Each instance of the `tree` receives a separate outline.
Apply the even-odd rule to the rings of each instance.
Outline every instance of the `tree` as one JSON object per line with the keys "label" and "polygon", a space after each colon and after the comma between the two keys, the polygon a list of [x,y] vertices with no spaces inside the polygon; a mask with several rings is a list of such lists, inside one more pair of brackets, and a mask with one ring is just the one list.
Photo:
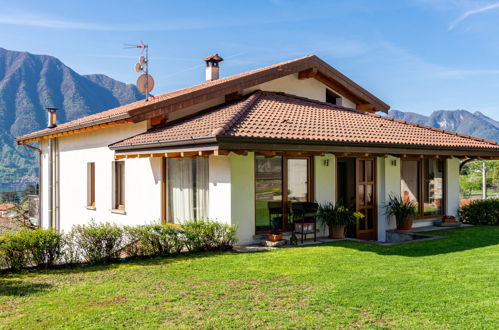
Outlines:
{"label": "tree", "polygon": [[7,192],[3,192],[1,196],[1,199],[3,203],[12,203],[16,204],[20,203],[20,199],[17,193],[18,192],[12,191],[5,191]]}

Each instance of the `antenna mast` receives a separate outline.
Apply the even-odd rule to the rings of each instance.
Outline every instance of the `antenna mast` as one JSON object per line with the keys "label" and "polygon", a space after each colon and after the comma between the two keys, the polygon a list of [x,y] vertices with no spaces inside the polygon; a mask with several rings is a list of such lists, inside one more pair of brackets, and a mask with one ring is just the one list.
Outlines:
{"label": "antenna mast", "polygon": [[149,73],[148,66],[149,62],[148,53],[149,46],[142,41],[140,45],[129,44],[125,44],[125,48],[131,49],[129,48],[142,49],[141,54],[144,54],[139,57],[138,64],[137,62],[135,66],[135,71],[138,73],[145,72],[139,76],[136,84],[137,88],[141,93],[145,94],[145,99],[147,102],[149,98],[149,94],[154,87],[154,82],[153,78]]}

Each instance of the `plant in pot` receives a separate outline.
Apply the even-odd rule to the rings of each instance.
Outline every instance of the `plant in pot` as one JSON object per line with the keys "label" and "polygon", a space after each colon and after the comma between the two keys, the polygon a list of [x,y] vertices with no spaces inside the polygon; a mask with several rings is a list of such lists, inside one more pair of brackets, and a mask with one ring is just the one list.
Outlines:
{"label": "plant in pot", "polygon": [[327,202],[319,205],[317,216],[321,224],[329,227],[329,237],[336,239],[341,239],[345,238],[345,227],[348,225],[355,224],[357,220],[364,217],[361,213],[352,211],[343,205],[339,204],[340,203],[334,204],[331,202]]}
{"label": "plant in pot", "polygon": [[280,216],[276,216],[278,217],[273,217],[271,221],[271,232],[268,236],[268,240],[274,242],[279,241],[281,240],[283,235],[280,232],[280,228],[282,220],[282,217]]}
{"label": "plant in pot", "polygon": [[408,200],[404,201],[402,198],[395,195],[389,195],[389,202],[386,206],[386,214],[395,216],[397,227],[397,231],[408,232],[412,231],[413,218],[417,214],[418,210],[416,202]]}

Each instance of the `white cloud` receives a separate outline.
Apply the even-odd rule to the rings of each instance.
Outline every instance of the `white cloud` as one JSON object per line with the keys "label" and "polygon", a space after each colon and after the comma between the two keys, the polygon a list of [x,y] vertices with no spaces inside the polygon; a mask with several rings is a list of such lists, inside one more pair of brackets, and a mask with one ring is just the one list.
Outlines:
{"label": "white cloud", "polygon": [[499,8],[499,2],[495,2],[497,3],[489,4],[489,5],[467,11],[454,21],[450,24],[448,30],[450,31],[457,27],[461,22],[465,20],[471,16],[478,14],[495,9]]}

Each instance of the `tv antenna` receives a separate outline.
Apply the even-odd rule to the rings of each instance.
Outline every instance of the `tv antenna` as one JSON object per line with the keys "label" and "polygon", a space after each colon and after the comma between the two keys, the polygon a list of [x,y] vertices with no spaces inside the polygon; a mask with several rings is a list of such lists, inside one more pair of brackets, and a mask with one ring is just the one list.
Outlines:
{"label": "tv antenna", "polygon": [[125,44],[125,48],[130,49],[132,48],[137,49],[141,49],[141,54],[134,68],[137,73],[143,73],[137,78],[136,86],[139,91],[146,96],[146,101],[148,101],[149,93],[153,90],[154,86],[154,81],[153,77],[149,74],[148,67],[149,62],[148,53],[149,46],[142,41],[140,45],[134,44]]}

